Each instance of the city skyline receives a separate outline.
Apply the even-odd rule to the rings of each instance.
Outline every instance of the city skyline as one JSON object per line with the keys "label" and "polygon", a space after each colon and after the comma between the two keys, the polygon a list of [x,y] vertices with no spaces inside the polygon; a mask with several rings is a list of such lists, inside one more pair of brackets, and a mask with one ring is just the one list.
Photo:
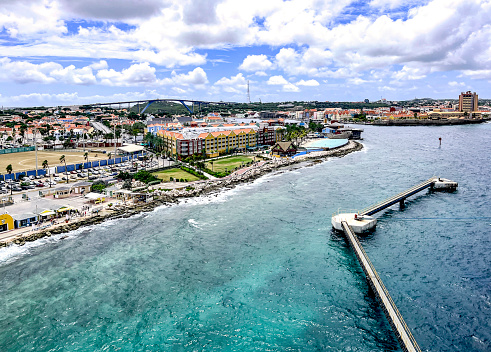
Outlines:
{"label": "city skyline", "polygon": [[431,1],[372,0],[367,2],[353,1],[250,1],[246,3],[232,0],[166,1],[156,0],[101,2],[90,0],[74,3],[67,0],[2,1],[3,12],[0,17],[0,104],[4,106],[50,106],[158,98],[181,98],[223,101],[247,102],[247,85],[249,80],[251,100],[263,102],[313,100],[321,101],[404,100],[427,97],[437,99],[456,99],[463,91],[478,91],[485,100],[491,78],[491,5],[490,1],[435,0]]}

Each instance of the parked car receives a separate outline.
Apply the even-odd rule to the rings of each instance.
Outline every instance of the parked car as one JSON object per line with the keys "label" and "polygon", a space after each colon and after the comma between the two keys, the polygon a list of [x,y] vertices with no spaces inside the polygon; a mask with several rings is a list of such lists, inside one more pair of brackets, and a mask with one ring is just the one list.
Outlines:
{"label": "parked car", "polygon": [[61,178],[57,176],[57,177],[52,178],[55,179],[53,180],[59,182],[63,180]]}
{"label": "parked car", "polygon": [[39,175],[36,175],[35,177],[36,179],[40,179],[44,176]]}
{"label": "parked car", "polygon": [[36,187],[44,187],[46,186],[42,183],[38,183],[37,185],[36,183]]}

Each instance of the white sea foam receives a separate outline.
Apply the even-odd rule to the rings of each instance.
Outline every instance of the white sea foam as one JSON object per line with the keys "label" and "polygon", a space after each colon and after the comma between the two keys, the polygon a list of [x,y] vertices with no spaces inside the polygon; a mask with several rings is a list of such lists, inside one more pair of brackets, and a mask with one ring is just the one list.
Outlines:
{"label": "white sea foam", "polygon": [[27,242],[23,245],[18,245],[14,244],[6,247],[0,248],[0,265],[7,264],[12,262],[20,258],[31,254],[33,249],[43,246],[47,244],[52,244],[60,241],[61,240],[75,239],[79,235],[89,230],[90,231],[90,227],[85,227],[65,233],[57,234],[49,237],[45,237],[31,242]]}
{"label": "white sea foam", "polygon": [[188,219],[188,223],[192,226],[199,229],[203,229],[202,228],[199,224],[199,222],[198,222],[194,219]]}

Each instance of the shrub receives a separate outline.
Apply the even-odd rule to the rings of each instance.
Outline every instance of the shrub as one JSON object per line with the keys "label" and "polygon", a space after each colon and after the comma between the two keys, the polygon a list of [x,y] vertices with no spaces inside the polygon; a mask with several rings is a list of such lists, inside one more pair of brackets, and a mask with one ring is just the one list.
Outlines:
{"label": "shrub", "polygon": [[145,183],[147,184],[153,181],[157,181],[159,179],[151,173],[145,170],[141,170],[136,173],[133,176],[134,179]]}

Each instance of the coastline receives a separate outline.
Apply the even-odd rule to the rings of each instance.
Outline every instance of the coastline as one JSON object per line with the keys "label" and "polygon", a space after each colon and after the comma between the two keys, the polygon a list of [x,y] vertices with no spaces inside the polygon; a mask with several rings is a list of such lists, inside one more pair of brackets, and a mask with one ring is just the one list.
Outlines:
{"label": "coastline", "polygon": [[374,120],[369,122],[371,123],[350,121],[347,123],[354,124],[364,125],[385,126],[437,126],[456,125],[475,124],[484,123],[491,120],[490,119],[479,119],[443,119],[439,120],[423,119],[387,120]]}
{"label": "coastline", "polygon": [[[45,229],[41,229],[10,236],[0,240],[0,248],[12,245],[23,245],[27,242],[31,242],[43,238],[72,231],[82,227],[98,224],[108,220],[120,218],[127,218],[143,212],[149,212],[162,205],[179,203],[179,198],[189,198],[210,195],[222,189],[230,189],[240,184],[250,182],[272,172],[295,164],[304,163],[310,161],[314,162],[333,157],[339,158],[363,149],[363,144],[356,141],[350,140],[346,145],[328,150],[314,152],[291,159],[272,159],[265,162],[258,163],[254,166],[239,170],[240,171],[221,179],[198,181],[190,186],[189,190],[177,189],[170,191],[154,192],[158,196],[147,203],[126,206],[118,209],[107,209],[102,214],[90,215],[82,218],[78,218],[68,223],[56,225]],[[309,164],[305,166],[310,166],[313,164]]]}

